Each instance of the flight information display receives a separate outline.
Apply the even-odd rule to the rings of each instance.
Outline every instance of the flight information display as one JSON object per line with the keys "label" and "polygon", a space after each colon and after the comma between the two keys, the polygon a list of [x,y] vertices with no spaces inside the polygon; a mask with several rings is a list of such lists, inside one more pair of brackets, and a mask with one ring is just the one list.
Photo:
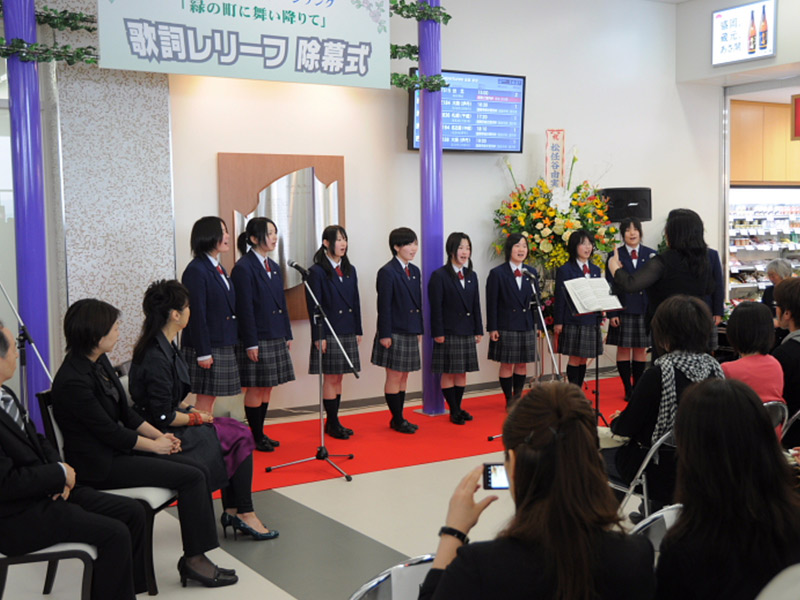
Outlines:
{"label": "flight information display", "polygon": [[[443,70],[442,75],[450,87],[442,88],[442,150],[498,152],[522,152],[524,116],[525,77],[506,75]],[[420,149],[420,90],[411,93],[409,128],[409,149]]]}

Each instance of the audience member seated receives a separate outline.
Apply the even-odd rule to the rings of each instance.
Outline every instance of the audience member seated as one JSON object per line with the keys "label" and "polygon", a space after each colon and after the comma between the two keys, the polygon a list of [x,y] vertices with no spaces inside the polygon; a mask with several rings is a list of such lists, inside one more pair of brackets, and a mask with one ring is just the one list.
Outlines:
{"label": "audience member seated", "polygon": [[[651,324],[653,341],[660,355],[652,367],[646,370],[633,390],[629,402],[624,411],[612,415],[611,432],[631,439],[623,446],[602,450],[609,474],[614,479],[631,482],[651,445],[672,429],[678,404],[685,389],[692,383],[712,377],[725,377],[718,362],[708,354],[711,335],[714,325],[708,306],[700,299],[678,294],[667,299],[658,307]],[[672,502],[675,474],[675,452],[667,448],[660,450],[658,463],[651,463],[646,472],[649,492],[655,508]]]}
{"label": "audience member seated", "polygon": [[217,587],[236,583],[238,579],[233,571],[219,568],[204,555],[218,546],[212,503],[204,472],[189,460],[182,462],[180,440],[171,434],[161,432],[128,407],[124,390],[106,354],[112,351],[119,337],[118,321],[119,310],[107,303],[94,299],[83,299],[70,306],[63,321],[68,352],[53,381],[52,395],[55,418],[63,433],[65,457],[76,469],[78,482],[97,489],[151,486],[175,489],[178,493],[178,510],[184,553],[178,564],[182,585],[192,578],[207,587]]}
{"label": "audience member seated", "polygon": [[145,316],[142,332],[134,350],[129,382],[129,386],[135,409],[152,425],[161,431],[171,433],[181,441],[181,456],[189,458],[205,470],[210,490],[222,489],[222,502],[225,509],[220,520],[226,534],[229,526],[258,540],[274,539],[279,532],[265,528],[254,512],[251,493],[252,483],[254,441],[249,428],[235,419],[224,417],[215,417],[184,403],[190,388],[189,368],[175,343],[176,336],[187,324],[190,318],[189,291],[179,282],[162,280],[151,284],[145,294],[142,306]]}
{"label": "audience member seated", "polygon": [[[800,409],[800,279],[794,278],[788,278],[775,285],[774,296],[776,307],[776,316],[779,326],[789,330],[789,334],[784,338],[780,345],[773,350],[772,354],[780,363],[783,370],[783,397],[787,404],[790,417]],[[782,442],[785,447],[790,448],[800,445],[800,424],[796,424],[785,432]]]}
{"label": "audience member seated", "polygon": [[[766,274],[772,285],[765,288],[760,301],[770,308],[773,318],[776,317],[776,307],[774,299],[774,289],[782,280],[793,276],[793,268],[790,260],[783,258],[777,258],[769,262],[766,267]],[[775,319],[775,346],[779,345],[785,336],[789,333],[787,329],[781,327]]]}
{"label": "audience member seated", "polygon": [[728,341],[740,357],[738,360],[725,362],[721,365],[726,378],[739,380],[749,385],[760,397],[762,402],[783,401],[783,371],[777,359],[769,354],[774,344],[774,328],[771,310],[764,304],[753,302],[744,302],[734,308],[727,325],[727,333]]}
{"label": "audience member seated", "polygon": [[512,407],[503,427],[506,467],[516,510],[507,527],[492,541],[466,544],[466,536],[481,514],[498,496],[490,496],[476,502],[473,496],[481,481],[482,467],[476,467],[460,483],[451,499],[435,559],[419,594],[420,599],[476,600],[481,599],[595,599],[606,600],[651,599],[654,593],[653,548],[645,538],[625,535],[620,528],[616,502],[607,481],[599,452],[595,413],[580,388],[572,384],[555,382],[536,385]]}
{"label": "audience member seated", "polygon": [[657,570],[657,599],[662,600],[753,600],[772,577],[787,566],[800,561],[800,497],[797,492],[797,481],[776,439],[768,416],[757,394],[743,382],[732,380],[707,380],[687,390],[679,408],[675,428],[678,456],[676,499],[683,507],[679,517],[662,542]]}
{"label": "audience member seated", "polygon": [[[9,556],[27,554],[58,543],[79,542],[95,545],[98,553],[92,576],[91,597],[96,600],[110,599],[133,600],[136,592],[146,592],[143,558],[145,525],[145,511],[138,501],[102,493],[88,487],[76,485],[76,472],[69,464],[62,462],[58,452],[38,433],[28,419],[25,410],[9,388],[0,388],[0,532],[0,552]],[[0,385],[9,380],[16,370],[17,352],[11,332],[0,323]]]}

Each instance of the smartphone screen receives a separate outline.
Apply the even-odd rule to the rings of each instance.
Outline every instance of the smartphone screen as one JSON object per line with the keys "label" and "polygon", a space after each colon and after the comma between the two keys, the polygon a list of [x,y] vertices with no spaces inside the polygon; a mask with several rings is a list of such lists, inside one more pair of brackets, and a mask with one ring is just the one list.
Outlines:
{"label": "smartphone screen", "polygon": [[504,464],[502,463],[484,463],[483,478],[483,485],[484,489],[509,489],[509,484]]}

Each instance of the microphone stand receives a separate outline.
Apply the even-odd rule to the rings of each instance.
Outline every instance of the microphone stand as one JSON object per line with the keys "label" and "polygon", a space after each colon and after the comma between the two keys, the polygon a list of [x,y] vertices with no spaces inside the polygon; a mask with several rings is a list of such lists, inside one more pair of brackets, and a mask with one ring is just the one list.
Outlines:
{"label": "microphone stand", "polygon": [[310,287],[308,280],[309,272],[298,265],[289,263],[300,272],[306,290],[315,305],[313,316],[318,335],[317,353],[319,364],[319,421],[320,443],[314,456],[265,468],[265,472],[270,472],[276,469],[317,460],[324,460],[341,474],[349,483],[353,478],[330,459],[340,457],[350,459],[354,459],[354,454],[330,454],[325,444],[324,425],[323,387],[324,377],[322,365],[322,342],[325,338],[325,332],[324,325],[327,325],[355,377],[359,379],[359,375],[319,302]]}
{"label": "microphone stand", "polygon": [[1,281],[0,282],[0,290],[11,308],[17,320],[19,328],[19,333],[16,339],[19,356],[19,366],[20,378],[19,376],[20,398],[21,402],[26,411],[29,411],[29,405],[26,374],[27,368],[27,359],[26,344],[29,344],[33,350],[49,380],[52,384],[53,378],[46,364],[20,315],[11,299]]}

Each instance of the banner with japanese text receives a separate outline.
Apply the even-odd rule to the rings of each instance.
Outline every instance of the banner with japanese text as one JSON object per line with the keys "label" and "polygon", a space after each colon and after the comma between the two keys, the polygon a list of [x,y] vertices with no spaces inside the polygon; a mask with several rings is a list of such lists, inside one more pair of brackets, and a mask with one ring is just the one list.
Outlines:
{"label": "banner with japanese text", "polygon": [[389,0],[250,0],[231,2],[200,0],[98,0],[100,67],[116,69],[364,87],[388,88],[390,81],[389,22]]}

